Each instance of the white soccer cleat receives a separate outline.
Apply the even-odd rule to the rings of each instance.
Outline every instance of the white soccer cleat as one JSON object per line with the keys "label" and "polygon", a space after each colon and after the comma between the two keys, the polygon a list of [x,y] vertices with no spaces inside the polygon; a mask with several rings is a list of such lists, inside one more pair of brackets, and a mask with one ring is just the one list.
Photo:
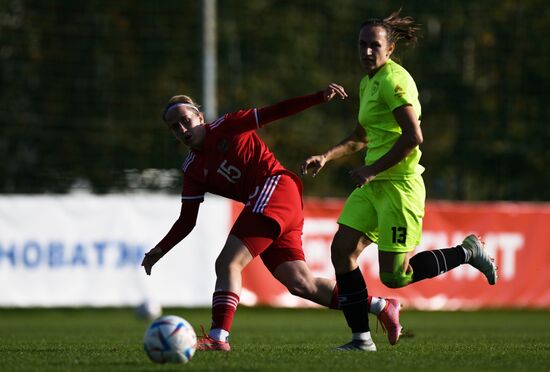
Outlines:
{"label": "white soccer cleat", "polygon": [[490,285],[494,285],[497,280],[497,268],[494,263],[494,259],[489,256],[485,250],[483,242],[476,236],[472,234],[468,236],[464,239],[462,243],[462,247],[469,251],[471,255],[468,263],[475,268],[481,272],[485,275]]}
{"label": "white soccer cleat", "polygon": [[336,348],[337,351],[362,351],[373,352],[377,351],[376,346],[372,340],[372,339],[368,340],[353,340],[350,342]]}

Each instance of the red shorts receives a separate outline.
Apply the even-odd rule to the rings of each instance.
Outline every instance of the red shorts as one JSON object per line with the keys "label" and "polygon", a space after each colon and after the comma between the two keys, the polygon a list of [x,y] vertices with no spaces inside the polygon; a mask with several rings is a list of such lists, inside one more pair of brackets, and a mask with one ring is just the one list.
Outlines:
{"label": "red shorts", "polygon": [[238,238],[246,245],[253,257],[260,255],[266,267],[272,272],[283,262],[300,260],[305,261],[301,238],[304,221],[302,207],[301,182],[298,177],[290,174],[278,174],[268,178],[265,183],[259,187],[257,192],[250,198],[234,224],[230,233]]}

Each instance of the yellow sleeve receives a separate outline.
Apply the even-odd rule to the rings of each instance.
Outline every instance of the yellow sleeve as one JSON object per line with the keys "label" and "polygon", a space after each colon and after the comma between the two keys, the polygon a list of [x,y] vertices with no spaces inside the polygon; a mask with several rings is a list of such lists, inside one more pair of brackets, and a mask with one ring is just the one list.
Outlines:
{"label": "yellow sleeve", "polygon": [[413,105],[414,101],[413,93],[411,91],[408,77],[398,73],[394,73],[387,76],[387,78],[382,82],[380,94],[382,98],[386,103],[391,111],[395,110],[395,109],[404,105]]}

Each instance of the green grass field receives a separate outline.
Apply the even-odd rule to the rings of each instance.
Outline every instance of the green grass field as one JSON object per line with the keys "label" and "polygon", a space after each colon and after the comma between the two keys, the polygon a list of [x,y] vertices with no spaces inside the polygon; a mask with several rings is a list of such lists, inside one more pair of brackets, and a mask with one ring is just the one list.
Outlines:
{"label": "green grass field", "polygon": [[[136,318],[130,309],[0,309],[0,371],[179,371],[183,370],[240,371],[360,371],[370,370],[391,371],[546,371],[550,370],[550,311],[421,312],[402,311],[402,323],[415,333],[414,337],[402,339],[397,346],[390,346],[381,330],[376,335],[374,320],[371,316],[371,325],[378,353],[334,352],[333,347],[348,341],[349,334],[342,315],[336,311],[317,309],[305,310],[254,308],[238,308],[231,336],[232,351],[228,353],[198,352],[188,365],[156,365],[149,361],[142,348],[142,337],[148,322]],[[180,315],[190,321],[198,333],[201,324],[209,325],[210,309],[165,309],[164,314]]]}

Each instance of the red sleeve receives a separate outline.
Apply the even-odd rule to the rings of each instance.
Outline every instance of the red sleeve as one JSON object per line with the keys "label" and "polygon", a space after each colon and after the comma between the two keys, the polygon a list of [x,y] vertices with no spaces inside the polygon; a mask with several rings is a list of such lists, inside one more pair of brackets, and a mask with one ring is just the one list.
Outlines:
{"label": "red sleeve", "polygon": [[[197,171],[197,167],[194,167],[194,162],[196,158],[195,153],[191,152],[190,153],[184,162],[182,166],[183,173],[182,176],[182,191],[181,195],[182,201],[197,201],[202,202],[204,199],[205,190],[203,185],[195,180],[196,175]],[[202,171],[202,168],[199,170]]]}
{"label": "red sleeve", "polygon": [[176,221],[165,237],[156,246],[160,247],[164,253],[166,253],[187,236],[193,229],[196,223],[200,202],[184,202],[182,205],[179,218]]}
{"label": "red sleeve", "polygon": [[289,99],[271,106],[264,107],[258,110],[259,126],[263,126],[268,123],[300,112],[315,105],[317,105],[325,102],[323,93],[321,90],[320,92],[313,94]]}
{"label": "red sleeve", "polygon": [[237,134],[255,130],[259,128],[258,119],[257,109],[253,108],[254,109],[241,110],[236,112],[230,113],[225,114],[224,116],[209,124],[210,127],[213,131],[219,128],[227,133]]}

